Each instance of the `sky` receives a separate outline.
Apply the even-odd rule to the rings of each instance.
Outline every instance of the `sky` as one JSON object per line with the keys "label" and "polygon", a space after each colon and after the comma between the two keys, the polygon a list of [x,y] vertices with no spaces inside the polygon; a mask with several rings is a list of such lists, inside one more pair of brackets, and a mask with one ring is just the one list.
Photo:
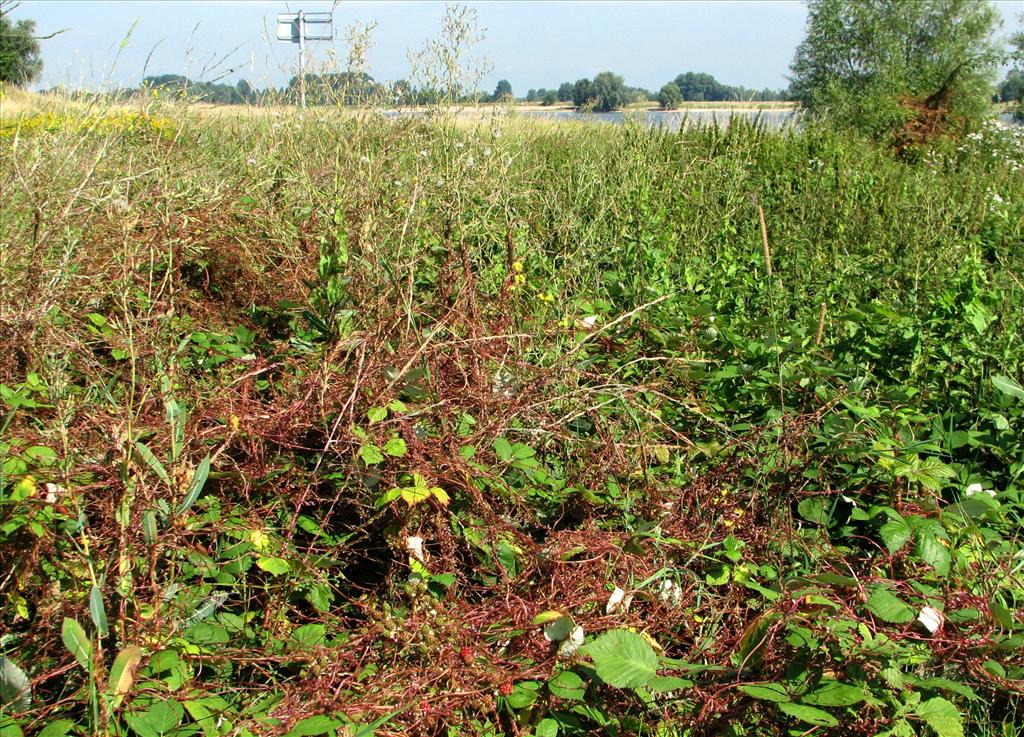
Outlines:
{"label": "sky", "polygon": [[[275,41],[275,15],[288,12],[333,12],[337,41],[311,43],[311,72],[328,63],[331,53],[343,61],[347,56],[344,35],[352,25],[375,23],[367,70],[377,81],[393,81],[409,76],[408,52],[438,35],[446,6],[440,2],[370,2],[366,0],[285,2],[258,0],[153,1],[23,0],[10,17],[35,19],[39,36],[67,29],[56,37],[41,42],[45,73],[36,87],[136,86],[144,75],[175,73],[206,81],[247,79],[256,87],[284,84],[297,70],[298,46]],[[468,2],[486,35],[474,52],[492,66],[480,81],[480,90],[492,90],[499,79],[507,79],[520,97],[530,88],[547,88],[609,70],[624,76],[628,84],[654,90],[684,71],[708,72],[724,83],[752,88],[784,89],[794,51],[803,36],[807,8],[797,0],[695,0],[670,2],[506,1]],[[992,0],[1004,17],[1004,34],[1021,27],[1017,17],[1024,11],[1023,0]]]}

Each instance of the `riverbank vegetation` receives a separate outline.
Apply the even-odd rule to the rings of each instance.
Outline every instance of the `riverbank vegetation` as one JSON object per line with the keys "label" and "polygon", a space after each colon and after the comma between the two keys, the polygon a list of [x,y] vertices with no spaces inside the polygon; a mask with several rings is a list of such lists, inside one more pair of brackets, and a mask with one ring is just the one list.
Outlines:
{"label": "riverbank vegetation", "polygon": [[497,118],[474,126],[313,111],[214,119],[157,99],[129,119],[73,109],[41,125],[27,102],[0,134],[5,210],[0,238],[2,449],[4,734],[311,734],[825,734],[1014,735],[1021,722],[1021,474],[1024,182],[1020,136],[994,127],[910,162],[851,136],[817,128],[773,132],[747,122],[678,132]]}
{"label": "riverbank vegetation", "polygon": [[[907,118],[836,116],[833,106],[782,130],[750,116],[677,130],[526,119],[494,109],[461,118],[449,98],[423,116],[344,104],[344,86],[332,106],[206,108],[158,91],[127,103],[0,89],[0,737],[397,736],[1012,737],[1024,726],[1024,136],[944,99],[941,109],[970,124],[937,126],[908,142]],[[468,89],[444,36],[423,68],[434,89]],[[446,38],[474,38],[455,9]]]}

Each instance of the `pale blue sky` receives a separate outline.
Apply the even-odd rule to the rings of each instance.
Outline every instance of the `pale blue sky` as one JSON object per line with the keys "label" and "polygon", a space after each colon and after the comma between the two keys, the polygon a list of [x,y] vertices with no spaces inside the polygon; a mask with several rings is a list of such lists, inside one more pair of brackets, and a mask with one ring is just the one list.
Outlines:
{"label": "pale blue sky", "polygon": [[[795,47],[803,36],[806,9],[798,0],[693,0],[686,2],[561,2],[536,0],[532,2],[471,2],[487,35],[477,50],[493,64],[493,71],[482,80],[481,88],[490,91],[501,77],[509,80],[518,96],[529,88],[550,87],[609,69],[625,76],[627,83],[655,90],[683,71],[709,72],[723,83],[757,88],[783,88]],[[297,48],[265,38],[267,29],[273,37],[276,12],[330,10],[334,3],[327,1],[283,2],[243,0],[137,2],[26,0],[11,15],[36,19],[40,35],[67,28],[67,32],[42,44],[45,67],[41,88],[60,84],[91,87],[104,78],[123,85],[137,85],[145,68],[147,74],[178,73],[209,81],[236,67],[226,80],[249,79],[256,87],[283,83],[296,69]],[[369,55],[370,73],[379,81],[392,81],[409,75],[407,52],[437,34],[445,6],[439,2],[371,2],[361,0],[338,3],[333,13],[339,34],[354,23],[377,22],[373,47]],[[1023,0],[994,0],[1005,19],[1004,33],[1018,28]],[[344,59],[344,42],[313,44],[314,56],[322,61],[330,47]],[[120,48],[136,20],[135,28],[124,47]]]}

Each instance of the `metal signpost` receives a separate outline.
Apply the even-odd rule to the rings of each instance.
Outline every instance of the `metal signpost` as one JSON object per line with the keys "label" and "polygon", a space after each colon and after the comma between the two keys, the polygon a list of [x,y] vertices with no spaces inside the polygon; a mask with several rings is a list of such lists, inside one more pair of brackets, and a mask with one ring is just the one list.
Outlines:
{"label": "metal signpost", "polygon": [[306,42],[322,40],[330,41],[334,39],[333,18],[331,13],[306,13],[301,10],[297,13],[283,14],[277,14],[277,41],[297,43],[299,47],[299,78],[301,107],[306,108],[305,81],[306,51]]}

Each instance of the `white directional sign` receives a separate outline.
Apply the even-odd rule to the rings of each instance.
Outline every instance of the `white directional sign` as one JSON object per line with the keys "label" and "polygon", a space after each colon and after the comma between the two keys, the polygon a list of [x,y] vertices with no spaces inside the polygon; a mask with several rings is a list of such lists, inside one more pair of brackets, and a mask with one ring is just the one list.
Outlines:
{"label": "white directional sign", "polygon": [[301,102],[302,107],[306,107],[305,94],[305,70],[306,60],[305,45],[307,41],[330,41],[334,39],[333,17],[331,13],[307,13],[301,11],[297,13],[277,14],[276,37],[278,41],[284,42],[295,43],[299,45],[299,78]]}

